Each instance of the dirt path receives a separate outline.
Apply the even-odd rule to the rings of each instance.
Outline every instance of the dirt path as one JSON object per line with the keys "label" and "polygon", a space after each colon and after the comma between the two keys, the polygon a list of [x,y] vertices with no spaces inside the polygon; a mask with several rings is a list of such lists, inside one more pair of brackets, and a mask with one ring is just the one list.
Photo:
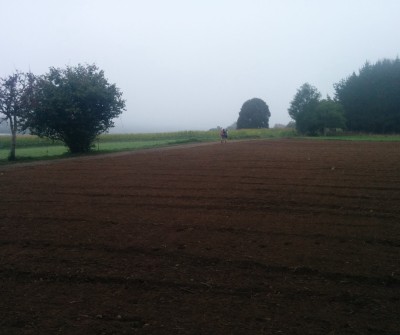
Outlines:
{"label": "dirt path", "polygon": [[275,140],[203,145],[59,161],[55,163],[0,168],[0,334],[340,334],[400,334],[400,143],[326,142],[291,140]]}

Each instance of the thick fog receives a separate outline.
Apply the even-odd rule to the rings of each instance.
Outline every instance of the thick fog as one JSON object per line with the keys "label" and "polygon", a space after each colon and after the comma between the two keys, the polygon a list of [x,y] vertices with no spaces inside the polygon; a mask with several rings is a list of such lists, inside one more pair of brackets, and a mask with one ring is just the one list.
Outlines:
{"label": "thick fog", "polygon": [[306,81],[317,87],[323,95],[334,95],[333,85],[363,66],[366,61],[373,63],[383,58],[396,58],[400,52],[400,0],[339,0],[335,1],[315,0],[100,0],[0,0],[1,57],[0,66],[0,77],[4,77],[17,70],[45,74],[51,66],[58,67],[89,63],[94,63],[104,71],[107,78],[121,89],[127,102],[127,110],[117,119],[115,132],[138,132],[184,130],[205,130],[218,126],[227,126],[236,121],[242,104],[247,100],[255,97],[263,99],[269,106],[271,114],[270,125],[287,124],[290,120],[287,111],[291,100],[300,86]]}

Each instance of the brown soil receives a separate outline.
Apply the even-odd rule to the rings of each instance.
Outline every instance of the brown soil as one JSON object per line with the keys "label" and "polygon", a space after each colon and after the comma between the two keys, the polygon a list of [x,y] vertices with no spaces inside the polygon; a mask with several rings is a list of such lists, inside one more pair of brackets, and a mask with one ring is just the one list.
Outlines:
{"label": "brown soil", "polygon": [[274,140],[237,142],[145,151],[118,155],[66,160],[36,165],[0,167],[0,334],[340,334],[400,334],[400,143],[381,143],[326,141]]}

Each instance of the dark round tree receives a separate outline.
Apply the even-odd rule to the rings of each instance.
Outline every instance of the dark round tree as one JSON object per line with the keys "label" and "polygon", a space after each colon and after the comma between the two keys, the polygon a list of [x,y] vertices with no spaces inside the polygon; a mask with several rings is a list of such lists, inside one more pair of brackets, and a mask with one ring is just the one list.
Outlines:
{"label": "dark round tree", "polygon": [[114,126],[113,119],[120,115],[125,107],[125,102],[122,98],[122,93],[114,84],[110,84],[104,76],[104,72],[98,69],[97,65],[79,65],[75,67],[68,67],[64,69],[50,68],[50,72],[39,79],[35,91],[34,106],[28,116],[25,128],[29,128],[31,133],[39,136],[61,141],[68,147],[71,153],[89,152],[97,136]]}
{"label": "dark round tree", "polygon": [[237,121],[237,129],[265,128],[269,128],[269,119],[271,115],[268,105],[261,99],[257,98],[252,99],[248,100],[243,104],[241,109],[239,113],[239,117]]}

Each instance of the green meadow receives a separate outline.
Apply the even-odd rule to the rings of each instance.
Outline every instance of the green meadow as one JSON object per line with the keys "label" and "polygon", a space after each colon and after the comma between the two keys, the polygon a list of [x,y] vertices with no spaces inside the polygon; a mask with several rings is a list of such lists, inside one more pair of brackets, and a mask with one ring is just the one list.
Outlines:
{"label": "green meadow", "polygon": [[[87,154],[90,155],[122,151],[138,150],[151,148],[193,143],[219,141],[219,131],[181,131],[179,132],[157,133],[127,134],[104,134],[98,137],[94,144],[92,152]],[[247,129],[245,130],[233,130],[229,131],[229,140],[260,139],[296,138],[326,140],[347,140],[370,141],[400,141],[400,135],[383,135],[341,134],[337,136],[317,137],[298,137],[293,129]],[[72,156],[61,142],[56,142],[29,135],[19,135],[17,139],[17,146],[16,155],[19,162],[23,161],[55,159]],[[7,164],[11,141],[11,136],[0,136],[0,164]]]}

